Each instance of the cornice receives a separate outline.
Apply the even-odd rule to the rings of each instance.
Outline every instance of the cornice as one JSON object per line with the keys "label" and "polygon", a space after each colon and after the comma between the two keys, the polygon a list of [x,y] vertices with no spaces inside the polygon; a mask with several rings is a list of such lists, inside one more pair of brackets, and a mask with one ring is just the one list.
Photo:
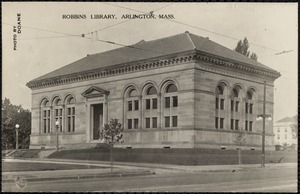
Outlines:
{"label": "cornice", "polygon": [[274,80],[280,76],[279,72],[264,69],[243,64],[234,63],[221,59],[217,59],[216,57],[208,56],[202,53],[196,51],[192,51],[185,54],[181,52],[181,56],[166,56],[155,59],[137,61],[132,63],[120,64],[109,67],[102,68],[90,71],[80,72],[80,73],[51,78],[42,80],[32,81],[26,84],[30,89],[36,89],[50,87],[84,81],[119,75],[124,74],[137,72],[152,69],[161,68],[167,66],[179,64],[184,63],[204,61],[208,62],[213,65],[208,66],[200,65],[200,68],[204,70],[209,70],[218,73],[230,75],[237,77],[242,77],[230,72],[225,72],[221,69],[216,68],[216,66],[221,66],[229,68],[241,72],[247,72],[252,74],[264,76]]}

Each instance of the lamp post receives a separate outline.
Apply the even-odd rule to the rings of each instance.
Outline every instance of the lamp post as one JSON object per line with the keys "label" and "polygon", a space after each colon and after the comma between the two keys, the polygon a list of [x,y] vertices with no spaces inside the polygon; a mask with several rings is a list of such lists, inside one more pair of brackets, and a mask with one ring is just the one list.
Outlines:
{"label": "lamp post", "polygon": [[16,124],[15,126],[16,130],[16,149],[17,151],[19,146],[18,145],[18,131],[20,126],[18,125],[20,124]]}
{"label": "lamp post", "polygon": [[257,116],[256,120],[259,121],[263,120],[262,138],[262,145],[261,162],[261,167],[265,167],[265,121],[267,118],[270,122],[272,119],[272,118],[270,114],[266,114],[266,81],[264,81],[264,89],[263,110],[263,114],[261,114],[257,115]]}
{"label": "lamp post", "polygon": [[55,123],[56,127],[56,148],[57,152],[59,149],[59,132],[58,134],[59,130],[59,124],[60,124],[58,120],[57,119]]}

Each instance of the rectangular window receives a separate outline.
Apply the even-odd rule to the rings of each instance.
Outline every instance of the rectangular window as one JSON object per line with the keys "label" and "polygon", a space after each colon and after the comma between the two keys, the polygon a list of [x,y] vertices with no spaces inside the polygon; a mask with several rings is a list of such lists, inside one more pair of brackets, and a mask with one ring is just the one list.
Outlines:
{"label": "rectangular window", "polygon": [[75,107],[71,107],[67,108],[67,132],[74,132],[75,130]]}
{"label": "rectangular window", "polygon": [[149,110],[151,106],[151,104],[150,99],[146,99],[146,109]]}
{"label": "rectangular window", "polygon": [[253,121],[249,121],[249,131],[252,131],[253,123]]}
{"label": "rectangular window", "polygon": [[177,116],[172,116],[172,127],[177,127]]}
{"label": "rectangular window", "polygon": [[[55,111],[54,123],[57,121],[59,121],[59,125],[58,128],[59,126],[59,131],[62,132],[63,131],[62,128],[63,124],[62,126],[62,108],[56,108]],[[57,127],[55,124],[55,129]]]}
{"label": "rectangular window", "polygon": [[176,96],[174,96],[172,97],[173,101],[173,107],[178,107],[178,97]]}
{"label": "rectangular window", "polygon": [[47,133],[47,120],[45,119],[43,119],[44,133]]}
{"label": "rectangular window", "polygon": [[128,101],[128,111],[132,111],[132,101]]}
{"label": "rectangular window", "polygon": [[218,119],[220,118],[216,117],[215,118],[215,128],[218,129]]}
{"label": "rectangular window", "polygon": [[62,122],[62,118],[61,116],[59,120],[60,126],[60,132],[64,131],[63,130],[62,125],[63,127]]}
{"label": "rectangular window", "polygon": [[253,104],[250,104],[250,108],[249,113],[252,114],[253,112]]}
{"label": "rectangular window", "polygon": [[224,118],[220,118],[220,129],[224,129]]}
{"label": "rectangular window", "polygon": [[134,129],[138,129],[138,119],[134,119]]}
{"label": "rectangular window", "polygon": [[278,135],[277,139],[280,139],[280,135]]}
{"label": "rectangular window", "polygon": [[157,109],[157,98],[153,98],[155,99],[152,99],[152,109]]}
{"label": "rectangular window", "polygon": [[140,101],[136,100],[134,102],[134,109],[135,111],[139,110],[139,102]]}
{"label": "rectangular window", "polygon": [[233,131],[234,127],[234,119],[231,119],[231,123],[230,127]]}
{"label": "rectangular window", "polygon": [[165,97],[165,108],[170,108],[170,97]]}
{"label": "rectangular window", "polygon": [[50,133],[50,118],[48,118],[47,121],[47,125],[48,133]]}
{"label": "rectangular window", "polygon": [[245,130],[248,131],[248,121],[245,121]]}
{"label": "rectangular window", "polygon": [[68,117],[68,132],[72,131],[71,130],[71,117]]}
{"label": "rectangular window", "polygon": [[168,116],[169,117],[165,117],[165,127],[170,127],[170,117]]}
{"label": "rectangular window", "polygon": [[236,104],[235,111],[238,112],[239,106],[239,101],[236,101]]}
{"label": "rectangular window", "polygon": [[215,103],[216,107],[214,108],[219,109],[219,98],[216,98],[216,103],[215,101],[216,105]]}
{"label": "rectangular window", "polygon": [[75,116],[73,114],[72,119],[72,130],[74,133],[75,129]]}
{"label": "rectangular window", "polygon": [[235,101],[231,100],[231,111],[234,111],[234,102]]}
{"label": "rectangular window", "polygon": [[235,130],[238,130],[239,128],[239,120],[235,120]]}
{"label": "rectangular window", "polygon": [[[50,133],[51,129],[50,116],[50,110],[43,110],[42,113],[42,125],[43,133]],[[55,115],[55,110],[54,113]],[[58,115],[58,112],[57,113]],[[58,119],[58,116],[57,117]]]}
{"label": "rectangular window", "polygon": [[157,128],[157,117],[153,117],[152,120],[152,128]]}
{"label": "rectangular window", "polygon": [[128,119],[127,121],[128,125],[128,129],[132,129],[132,119]]}
{"label": "rectangular window", "polygon": [[245,113],[248,113],[248,103],[245,103]]}
{"label": "rectangular window", "polygon": [[146,128],[150,128],[150,118],[146,118]]}
{"label": "rectangular window", "polygon": [[220,102],[220,109],[223,110],[224,110],[224,99],[221,99]]}

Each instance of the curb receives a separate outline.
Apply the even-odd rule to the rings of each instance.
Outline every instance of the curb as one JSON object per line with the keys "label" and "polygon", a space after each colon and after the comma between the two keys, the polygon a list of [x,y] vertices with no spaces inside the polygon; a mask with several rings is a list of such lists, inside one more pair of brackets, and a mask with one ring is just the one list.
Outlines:
{"label": "curb", "polygon": [[[144,172],[136,173],[131,172],[127,173],[116,173],[98,174],[92,174],[80,175],[66,176],[60,177],[56,177],[34,178],[30,178],[22,177],[28,182],[40,182],[44,181],[61,180],[70,180],[83,179],[87,179],[104,178],[119,177],[123,177],[140,176],[151,175],[155,174],[155,172],[147,171]],[[2,183],[14,183],[15,181],[16,180],[10,179],[2,179]]]}

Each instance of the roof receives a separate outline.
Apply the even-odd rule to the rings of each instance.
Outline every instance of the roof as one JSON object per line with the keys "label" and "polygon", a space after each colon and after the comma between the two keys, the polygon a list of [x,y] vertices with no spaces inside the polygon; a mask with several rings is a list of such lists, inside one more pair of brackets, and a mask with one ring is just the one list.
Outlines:
{"label": "roof", "polygon": [[276,122],[277,123],[290,122],[296,122],[297,120],[297,116],[293,116],[295,117],[286,117]]}
{"label": "roof", "polygon": [[33,82],[66,75],[79,73],[85,71],[90,71],[96,69],[108,67],[115,65],[153,58],[173,54],[196,50],[208,54],[235,61],[240,63],[244,63],[255,67],[259,67],[273,72],[277,72],[272,69],[235,51],[225,47],[206,38],[186,32],[180,34],[150,41],[145,41],[143,40],[133,45],[119,48],[100,53],[90,55],[63,67],[30,81]]}

